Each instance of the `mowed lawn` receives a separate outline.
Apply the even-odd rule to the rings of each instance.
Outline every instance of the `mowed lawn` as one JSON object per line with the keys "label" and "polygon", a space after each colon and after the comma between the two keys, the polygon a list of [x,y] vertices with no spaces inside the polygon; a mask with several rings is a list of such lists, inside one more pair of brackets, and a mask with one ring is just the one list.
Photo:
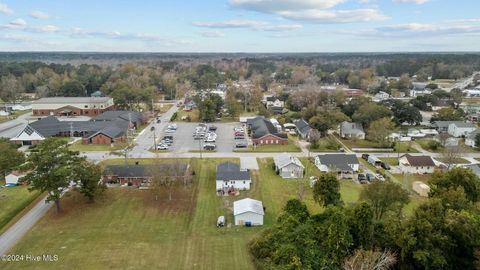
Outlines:
{"label": "mowed lawn", "polygon": [[[93,204],[88,204],[84,198],[76,193],[69,193],[62,201],[65,212],[59,216],[53,209],[8,253],[13,254],[53,254],[59,256],[59,262],[32,262],[10,263],[0,262],[0,269],[82,269],[255,269],[248,248],[248,242],[263,230],[274,224],[286,201],[303,193],[303,199],[312,213],[320,213],[323,209],[312,199],[312,191],[308,183],[308,176],[320,174],[315,166],[305,158],[301,159],[306,168],[307,177],[302,180],[285,180],[276,175],[272,167],[274,161],[270,158],[258,159],[260,171],[252,171],[253,186],[251,190],[242,192],[236,197],[218,197],[215,192],[215,166],[227,160],[238,163],[239,159],[184,159],[183,162],[189,162],[196,172],[192,186],[175,188],[172,201],[168,201],[166,191],[157,202],[149,191],[133,189],[108,189],[104,195]],[[263,227],[250,228],[231,226],[220,228],[215,227],[217,216],[225,215],[227,224],[233,223],[233,201],[246,197],[262,200],[266,209],[265,223]],[[363,186],[348,180],[341,180],[341,194],[347,205],[357,201]],[[112,164],[121,164],[123,159],[108,161]],[[144,164],[152,161],[145,159],[134,160]],[[172,160],[162,159],[164,163]]]}
{"label": "mowed lawn", "polygon": [[[15,186],[17,187],[4,188],[0,188],[0,233],[3,227],[9,223],[12,219],[38,197],[40,193],[35,191],[30,193],[27,186]],[[6,183],[4,181],[0,181],[0,185],[4,185]]]}

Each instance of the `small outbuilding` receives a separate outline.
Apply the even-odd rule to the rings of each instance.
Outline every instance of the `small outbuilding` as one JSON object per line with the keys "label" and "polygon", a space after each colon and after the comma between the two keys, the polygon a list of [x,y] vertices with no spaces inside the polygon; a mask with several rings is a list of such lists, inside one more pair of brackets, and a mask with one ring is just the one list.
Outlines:
{"label": "small outbuilding", "polygon": [[5,177],[5,180],[6,184],[18,184],[25,175],[26,174],[17,171],[13,171]]}
{"label": "small outbuilding", "polygon": [[260,201],[248,198],[243,199],[234,202],[234,213],[235,225],[246,226],[259,226],[263,225],[264,214],[264,210],[263,203]]}

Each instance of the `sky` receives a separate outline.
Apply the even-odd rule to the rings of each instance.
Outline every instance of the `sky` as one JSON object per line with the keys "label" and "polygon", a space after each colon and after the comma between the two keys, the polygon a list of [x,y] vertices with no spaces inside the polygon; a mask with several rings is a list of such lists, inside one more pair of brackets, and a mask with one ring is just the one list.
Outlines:
{"label": "sky", "polygon": [[48,51],[143,52],[413,52],[436,51],[480,51],[480,1],[476,0],[243,0],[41,0],[0,0],[0,51]]}

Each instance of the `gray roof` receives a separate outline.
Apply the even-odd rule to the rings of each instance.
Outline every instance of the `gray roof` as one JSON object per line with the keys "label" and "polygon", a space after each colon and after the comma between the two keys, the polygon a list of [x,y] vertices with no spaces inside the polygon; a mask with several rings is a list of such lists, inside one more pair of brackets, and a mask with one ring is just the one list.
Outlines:
{"label": "gray roof", "polygon": [[45,97],[47,98],[42,98],[32,102],[34,103],[32,104],[59,104],[63,103],[65,104],[86,103],[102,103],[106,102],[112,98],[108,97]]}
{"label": "gray roof", "polygon": [[477,129],[473,131],[468,134],[467,134],[466,138],[473,140],[475,140],[476,137],[479,133],[480,135],[480,129],[477,128]]}
{"label": "gray roof", "polygon": [[427,83],[415,82],[413,84],[412,82],[413,88],[413,90],[419,91],[423,91],[426,90],[426,86],[428,85]]}
{"label": "gray roof", "polygon": [[457,123],[451,123],[453,124],[460,128],[473,128],[477,126],[471,123],[461,122]]}
{"label": "gray roof", "polygon": [[473,173],[480,177],[480,164],[471,164],[467,165],[464,165],[465,168],[467,168],[471,169]]}
{"label": "gray roof", "polygon": [[323,154],[317,156],[321,164],[325,165],[329,167],[335,168],[341,171],[350,171],[353,169],[348,165],[353,164],[359,164],[359,162],[355,154]]}
{"label": "gray roof", "polygon": [[143,118],[143,114],[139,112],[131,111],[106,111],[94,118],[93,121],[111,121],[120,118],[124,120],[130,120],[135,123],[141,122]]}
{"label": "gray roof", "polygon": [[463,123],[463,121],[436,121],[432,123],[432,127],[439,128],[437,129],[442,129],[449,128],[447,127],[451,124],[454,124]]}
{"label": "gray roof", "polygon": [[404,157],[406,157],[407,160],[410,166],[416,167],[420,166],[435,166],[435,162],[433,160],[430,156],[413,156],[409,154],[405,154]]}
{"label": "gray roof", "polygon": [[306,134],[312,129],[308,123],[303,119],[301,119],[294,122],[294,123],[296,127],[298,132],[301,134]]}
{"label": "gray roof", "polygon": [[342,121],[340,128],[342,132],[342,133],[351,134],[363,134],[365,133],[361,124],[362,123],[353,123],[345,121],[343,123]]}
{"label": "gray roof", "polygon": [[226,163],[222,163],[217,166],[216,176],[216,180],[218,181],[231,180],[250,180],[250,175],[248,171],[244,170],[240,170],[240,165],[234,163],[228,162],[224,162]]}
{"label": "gray roof", "polygon": [[109,111],[111,112],[106,112],[100,115],[100,120],[96,119],[89,121],[59,121],[55,116],[49,116],[29,124],[24,130],[28,130],[32,129],[38,132],[41,136],[45,137],[56,136],[70,133],[72,131],[75,133],[81,133],[85,137],[91,137],[100,133],[112,138],[117,138],[125,135],[129,127],[129,117],[134,123],[138,123],[142,121],[143,115],[137,112],[123,111]]}
{"label": "gray roof", "polygon": [[290,164],[294,164],[300,167],[304,168],[303,164],[302,164],[298,158],[293,156],[286,153],[282,153],[282,154],[274,156],[274,162],[277,168],[281,169],[282,168]]}
{"label": "gray roof", "polygon": [[265,136],[270,134],[283,139],[288,139],[288,135],[286,133],[282,133],[278,132],[277,128],[268,120],[267,120],[262,117],[259,117],[255,118],[250,121],[251,125],[252,138],[257,139]]}

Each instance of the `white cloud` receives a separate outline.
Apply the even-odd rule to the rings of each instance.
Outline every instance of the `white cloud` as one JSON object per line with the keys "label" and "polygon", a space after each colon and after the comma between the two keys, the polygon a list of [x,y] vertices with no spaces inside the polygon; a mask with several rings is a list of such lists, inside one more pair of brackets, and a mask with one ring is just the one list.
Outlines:
{"label": "white cloud", "polygon": [[27,25],[26,21],[20,18],[18,18],[8,24],[16,27],[23,27]]}
{"label": "white cloud", "polygon": [[429,2],[431,0],[393,0],[393,2],[400,3],[407,3],[422,4]]}
{"label": "white cloud", "polygon": [[[365,22],[383,20],[387,18],[380,10],[371,8],[365,9],[349,9],[351,10],[331,9],[349,0],[230,0],[230,6],[237,8],[241,8],[247,10],[278,15],[285,19],[321,24],[342,23]],[[368,0],[358,0],[363,4],[368,3]],[[419,1],[426,1],[424,0],[416,0]]]}
{"label": "white cloud", "polygon": [[202,37],[211,38],[220,38],[225,36],[225,35],[222,31],[216,30],[209,30],[205,31],[200,31],[199,33]]}
{"label": "white cloud", "polygon": [[15,35],[10,34],[6,34],[1,36],[0,35],[0,40],[8,41],[19,42],[27,42],[32,40],[31,38],[27,36]]}
{"label": "white cloud", "polygon": [[228,20],[226,21],[221,21],[199,22],[193,22],[192,24],[199,27],[216,28],[226,29],[229,28],[247,28],[260,31],[289,31],[298,29],[302,28],[302,25],[296,24],[292,24],[274,25],[268,22],[263,21],[249,20]]}
{"label": "white cloud", "polygon": [[268,13],[274,13],[279,11],[294,10],[317,9],[322,9],[331,8],[348,1],[349,0],[231,0],[230,5],[234,7],[239,8],[261,12]]}
{"label": "white cloud", "polygon": [[325,24],[334,23],[343,23],[362,22],[375,21],[387,19],[388,18],[376,9],[357,9],[355,10],[316,10],[294,11],[288,11],[278,12],[281,16],[288,19],[308,22],[315,23]]}
{"label": "white cloud", "polygon": [[410,23],[408,24],[404,24],[392,25],[374,28],[352,31],[338,31],[340,33],[364,37],[383,38],[399,38],[414,37],[418,38],[436,36],[456,35],[471,34],[480,34],[480,26],[476,25],[448,25],[430,24]]}
{"label": "white cloud", "polygon": [[40,11],[32,11],[30,14],[30,16],[36,19],[49,19],[50,17],[50,15],[48,13]]}
{"label": "white cloud", "polygon": [[48,33],[52,33],[59,32],[60,30],[60,28],[56,26],[52,25],[46,25],[42,26],[37,26],[28,28],[29,31],[35,32]]}
{"label": "white cloud", "polygon": [[2,13],[6,15],[13,15],[14,11],[13,13],[13,10],[10,9],[7,5],[0,3],[0,13]]}

